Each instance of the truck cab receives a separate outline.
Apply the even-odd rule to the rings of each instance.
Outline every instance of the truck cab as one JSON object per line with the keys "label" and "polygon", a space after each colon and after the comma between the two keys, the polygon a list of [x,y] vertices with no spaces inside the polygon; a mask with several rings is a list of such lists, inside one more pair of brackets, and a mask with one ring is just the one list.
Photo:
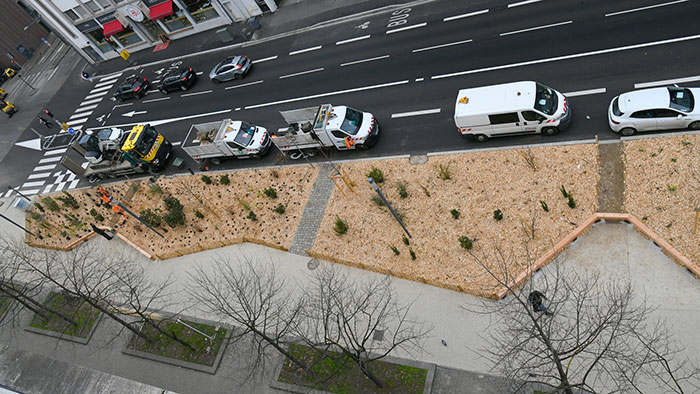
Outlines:
{"label": "truck cab", "polygon": [[149,164],[153,169],[158,170],[164,167],[169,157],[172,150],[172,144],[168,141],[149,124],[134,126],[120,149],[125,153],[124,158],[136,165],[143,163]]}
{"label": "truck cab", "polygon": [[322,107],[317,118],[316,125],[318,128],[325,120],[325,128],[331,138],[333,144],[338,150],[358,149],[367,148],[376,144],[378,137],[378,124],[371,113],[359,111],[347,106],[335,106],[328,105],[327,109]]}

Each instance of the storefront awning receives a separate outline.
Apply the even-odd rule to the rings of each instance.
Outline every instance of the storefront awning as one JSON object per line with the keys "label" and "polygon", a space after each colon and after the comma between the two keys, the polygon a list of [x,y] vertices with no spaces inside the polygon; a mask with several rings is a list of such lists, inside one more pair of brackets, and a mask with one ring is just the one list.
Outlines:
{"label": "storefront awning", "polygon": [[124,30],[124,28],[121,23],[117,20],[114,20],[104,24],[103,29],[103,35],[106,37]]}
{"label": "storefront awning", "polygon": [[156,20],[163,17],[173,14],[173,7],[172,0],[169,0],[162,3],[156,5],[149,8],[149,15],[151,20]]}

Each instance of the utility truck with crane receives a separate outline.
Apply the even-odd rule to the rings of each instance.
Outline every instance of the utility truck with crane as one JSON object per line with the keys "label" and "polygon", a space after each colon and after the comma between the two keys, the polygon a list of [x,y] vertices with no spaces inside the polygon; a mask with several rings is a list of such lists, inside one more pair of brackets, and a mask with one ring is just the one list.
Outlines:
{"label": "utility truck with crane", "polygon": [[79,135],[72,140],[71,149],[80,154],[87,163],[83,164],[77,162],[67,154],[61,161],[61,164],[77,175],[82,177],[93,183],[101,179],[111,178],[138,173],[157,172],[165,166],[172,151],[172,144],[152,127],[148,124],[134,126],[132,130],[128,133],[118,128],[107,128],[94,132],[88,132],[79,131]]}
{"label": "utility truck with crane", "polygon": [[272,141],[275,145],[285,156],[289,154],[291,159],[297,159],[306,155],[311,150],[330,147],[342,150],[366,149],[376,144],[379,134],[379,126],[377,120],[371,113],[359,111],[348,106],[334,106],[328,103],[318,106],[279,112],[287,123],[287,127],[281,128],[272,134]]}

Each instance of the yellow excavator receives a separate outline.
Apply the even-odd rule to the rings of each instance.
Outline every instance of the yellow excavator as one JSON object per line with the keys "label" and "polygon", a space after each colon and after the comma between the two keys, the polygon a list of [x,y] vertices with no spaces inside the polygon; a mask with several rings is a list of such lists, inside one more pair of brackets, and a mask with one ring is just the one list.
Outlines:
{"label": "yellow excavator", "polygon": [[8,117],[12,117],[12,115],[18,111],[17,107],[11,103],[3,100],[0,100],[0,110],[8,116]]}

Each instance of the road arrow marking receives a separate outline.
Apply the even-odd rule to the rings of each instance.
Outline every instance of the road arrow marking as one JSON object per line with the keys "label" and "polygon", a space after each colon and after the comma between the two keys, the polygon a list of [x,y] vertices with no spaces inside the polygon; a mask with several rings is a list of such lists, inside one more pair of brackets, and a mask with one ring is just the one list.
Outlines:
{"label": "road arrow marking", "polygon": [[143,114],[147,113],[147,111],[132,111],[124,114],[122,114],[122,116],[129,117],[133,117],[134,115]]}
{"label": "road arrow marking", "polygon": [[[215,115],[231,112],[233,109],[225,109],[227,110],[222,110],[206,113],[191,115],[181,117],[166,119],[154,120],[142,121],[140,122],[121,124],[105,126],[111,128],[120,128],[132,126],[139,124],[149,124],[154,127],[159,125],[181,121],[190,119]],[[102,127],[97,127],[88,129],[91,130],[99,129]]]}
{"label": "road arrow marking", "polygon": [[21,146],[27,148],[36,150],[41,151],[41,140],[38,138],[30,140],[29,140],[16,143],[15,145]]}

